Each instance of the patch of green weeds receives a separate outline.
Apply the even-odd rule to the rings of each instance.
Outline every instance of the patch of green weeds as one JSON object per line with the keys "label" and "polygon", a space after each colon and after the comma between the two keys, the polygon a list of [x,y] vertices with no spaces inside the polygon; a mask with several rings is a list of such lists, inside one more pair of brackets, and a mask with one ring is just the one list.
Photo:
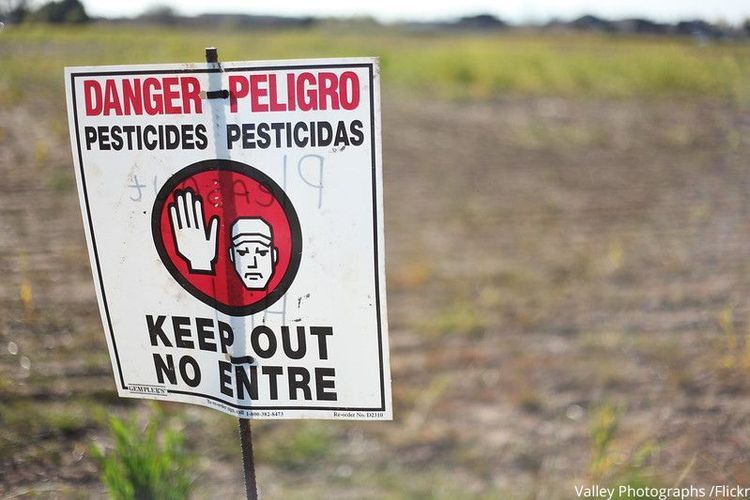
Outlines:
{"label": "patch of green weeds", "polygon": [[472,337],[478,337],[484,334],[487,328],[487,323],[475,306],[467,301],[459,301],[450,305],[439,313],[434,319],[429,326],[429,331],[437,335],[457,334]]}
{"label": "patch of green weeds", "polygon": [[38,403],[24,399],[4,401],[0,406],[0,458],[16,455],[21,452],[25,454],[32,453],[32,448],[38,448],[47,443],[79,438],[96,425],[87,405],[67,405],[44,403]]}
{"label": "patch of green weeds", "polygon": [[63,169],[55,169],[51,174],[47,176],[47,184],[54,192],[62,194],[72,192],[75,188],[75,180],[69,168]]}
{"label": "patch of green weeds", "polygon": [[699,47],[689,39],[661,37],[657,40],[584,34],[544,35],[506,32],[496,35],[466,33],[424,37],[387,28],[361,29],[357,26],[331,31],[323,25],[316,29],[250,32],[238,29],[212,30],[183,27],[162,27],[94,25],[83,28],[57,28],[28,25],[5,30],[3,34],[5,63],[0,76],[0,105],[36,100],[57,98],[62,94],[61,76],[64,65],[81,65],[189,61],[195,59],[194,47],[213,45],[221,47],[226,60],[320,57],[337,57],[368,54],[381,57],[383,77],[390,87],[457,99],[487,99],[510,94],[580,96],[647,96],[724,97],[747,103],[750,50],[746,43],[725,41]]}
{"label": "patch of green weeds", "polygon": [[594,481],[599,481],[609,472],[613,462],[611,450],[611,446],[618,428],[621,409],[611,403],[608,402],[603,404],[593,412],[590,424],[591,454],[589,469],[590,478]]}
{"label": "patch of green weeds", "polygon": [[20,401],[8,402],[0,406],[0,424],[4,429],[24,436],[28,439],[37,439],[41,438],[78,435],[85,429],[94,426],[94,421],[90,417],[86,408],[79,406],[62,406],[57,404],[53,405],[21,400]]}
{"label": "patch of green weeds", "polygon": [[610,402],[606,402],[594,410],[590,424],[591,456],[589,467],[589,476],[592,483],[599,483],[615,490],[613,499],[640,499],[653,498],[652,490],[661,487],[649,467],[651,461],[659,452],[659,444],[651,440],[644,442],[624,458],[622,454],[616,453],[613,447],[620,424],[620,418],[624,408]]}
{"label": "patch of green weeds", "polygon": [[329,454],[333,446],[334,436],[329,426],[318,422],[295,423],[290,433],[274,436],[273,440],[262,440],[258,450],[259,460],[267,462],[289,470],[299,470],[311,465]]}
{"label": "patch of green weeds", "polygon": [[102,471],[101,478],[108,490],[111,498],[118,500],[145,499],[155,499],[174,500],[188,498],[192,484],[191,470],[192,460],[185,447],[183,433],[169,425],[164,414],[155,408],[144,426],[140,425],[135,418],[125,419],[110,417],[110,430],[114,444],[108,451],[94,446],[91,453],[99,463]]}
{"label": "patch of green weeds", "polygon": [[724,386],[722,390],[734,392],[742,390],[746,385],[747,374],[750,367],[750,327],[744,335],[736,329],[737,320],[732,306],[727,306],[718,313],[718,325],[722,333],[722,342],[717,346],[719,350],[718,361],[714,362],[721,381]]}

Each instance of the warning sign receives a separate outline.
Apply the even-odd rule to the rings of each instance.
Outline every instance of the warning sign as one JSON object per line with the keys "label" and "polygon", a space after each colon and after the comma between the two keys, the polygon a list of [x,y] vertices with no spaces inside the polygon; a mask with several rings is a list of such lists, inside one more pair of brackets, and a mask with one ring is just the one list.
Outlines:
{"label": "warning sign", "polygon": [[198,403],[242,418],[302,418],[391,419],[391,405],[385,296],[378,66],[375,59],[241,62],[207,64],[66,68],[66,82],[71,139],[83,217],[100,309],[120,396]]}

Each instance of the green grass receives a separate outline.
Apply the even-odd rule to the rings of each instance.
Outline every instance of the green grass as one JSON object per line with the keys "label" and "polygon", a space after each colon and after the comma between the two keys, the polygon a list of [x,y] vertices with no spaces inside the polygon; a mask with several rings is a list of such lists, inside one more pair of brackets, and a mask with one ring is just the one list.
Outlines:
{"label": "green grass", "polygon": [[95,447],[91,451],[102,466],[102,480],[109,492],[111,498],[119,500],[144,499],[155,499],[176,500],[188,498],[192,481],[190,469],[191,459],[184,446],[184,438],[182,432],[168,426],[165,415],[156,409],[143,429],[135,419],[123,420],[113,416],[110,420],[110,430],[114,441],[112,449],[105,452]]}
{"label": "green grass", "polygon": [[621,410],[615,406],[609,403],[605,403],[594,410],[591,422],[590,432],[591,444],[590,473],[592,480],[597,481],[606,476],[612,465],[612,460],[610,448],[616,434],[618,428]]}
{"label": "green grass", "polygon": [[[616,450],[615,443],[617,441],[624,409],[609,402],[605,402],[593,409],[590,424],[590,439],[591,453],[589,467],[590,484],[599,484],[615,490],[614,499],[623,499],[628,498],[639,499],[654,498],[653,494],[643,488],[652,491],[663,487],[655,476],[655,470],[649,466],[654,457],[658,455],[659,445],[651,440],[647,440],[624,455]],[[680,476],[682,480],[692,466],[690,463]]]}
{"label": "green grass", "polygon": [[412,35],[385,28],[357,33],[344,30],[265,31],[199,30],[182,28],[93,26],[78,28],[57,28],[36,25],[0,31],[0,60],[4,64],[0,76],[0,104],[37,100],[44,95],[62,99],[62,70],[64,66],[112,64],[202,62],[204,46],[217,46],[222,60],[237,60],[378,55],[381,59],[383,86],[388,90],[398,89],[438,97],[482,99],[514,95],[598,96],[611,97],[646,96],[677,96],[731,99],[744,103],[750,102],[750,44],[741,42],[717,42],[701,47],[689,38],[643,38],[581,34],[544,34],[504,33],[489,35],[457,34]]}
{"label": "green grass", "polygon": [[477,310],[477,307],[468,301],[457,301],[444,309],[433,318],[423,329],[428,334],[441,336],[448,335],[462,335],[472,337],[480,337],[487,330],[487,325],[481,312]]}
{"label": "green grass", "polygon": [[288,470],[299,470],[309,467],[322,460],[329,454],[334,443],[334,437],[331,427],[321,422],[300,422],[290,427],[291,431],[284,436],[272,441],[261,439],[257,452],[258,460],[262,462],[268,462]]}

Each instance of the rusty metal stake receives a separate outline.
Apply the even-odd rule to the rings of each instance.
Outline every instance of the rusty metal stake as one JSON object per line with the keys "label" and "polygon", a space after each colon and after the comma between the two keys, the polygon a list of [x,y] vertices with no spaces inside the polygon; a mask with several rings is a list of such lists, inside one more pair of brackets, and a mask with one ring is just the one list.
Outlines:
{"label": "rusty metal stake", "polygon": [[[251,427],[249,419],[239,418],[239,431],[241,443],[246,495],[247,500],[257,500],[258,496],[253,453]],[[218,50],[214,47],[207,47],[205,50],[205,59],[208,64],[219,64]],[[211,99],[223,98],[225,99],[229,97],[229,92],[226,90],[213,90],[211,91],[206,91],[206,98]],[[252,363],[252,358],[248,356],[232,359],[232,363]],[[223,115],[223,107],[221,112]]]}
{"label": "rusty metal stake", "polygon": [[246,496],[247,500],[257,500],[258,497],[257,490],[253,452],[251,427],[249,419],[239,418],[239,428],[242,450],[243,466],[245,482]]}
{"label": "rusty metal stake", "polygon": [[[247,500],[258,500],[253,452],[251,427],[249,419],[239,418],[239,431],[241,443],[246,495]],[[218,50],[214,47],[207,47],[205,50],[205,59],[208,64],[219,64]],[[226,90],[213,90],[211,91],[206,91],[206,98],[211,99],[228,98],[230,93]],[[253,363],[252,358],[248,356],[244,356],[231,359],[232,363]],[[223,106],[220,112],[223,117]]]}

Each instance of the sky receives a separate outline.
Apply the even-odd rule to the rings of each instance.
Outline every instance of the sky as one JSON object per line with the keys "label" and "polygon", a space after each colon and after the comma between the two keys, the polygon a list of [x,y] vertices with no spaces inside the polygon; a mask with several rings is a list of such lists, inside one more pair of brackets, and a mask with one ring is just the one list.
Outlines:
{"label": "sky", "polygon": [[610,18],[645,17],[660,21],[674,21],[682,19],[702,18],[712,21],[723,21],[738,23],[750,17],[750,0],[631,0],[627,1],[583,0],[435,0],[428,2],[410,2],[402,0],[371,0],[367,2],[348,0],[280,0],[265,2],[234,0],[130,0],[123,2],[108,0],[82,0],[90,15],[107,17],[134,16],[155,5],[170,6],[181,14],[222,13],[265,14],[292,16],[372,16],[384,22],[407,20],[431,20],[451,18],[481,13],[489,13],[509,22],[546,21],[553,17],[569,19],[588,13]]}

